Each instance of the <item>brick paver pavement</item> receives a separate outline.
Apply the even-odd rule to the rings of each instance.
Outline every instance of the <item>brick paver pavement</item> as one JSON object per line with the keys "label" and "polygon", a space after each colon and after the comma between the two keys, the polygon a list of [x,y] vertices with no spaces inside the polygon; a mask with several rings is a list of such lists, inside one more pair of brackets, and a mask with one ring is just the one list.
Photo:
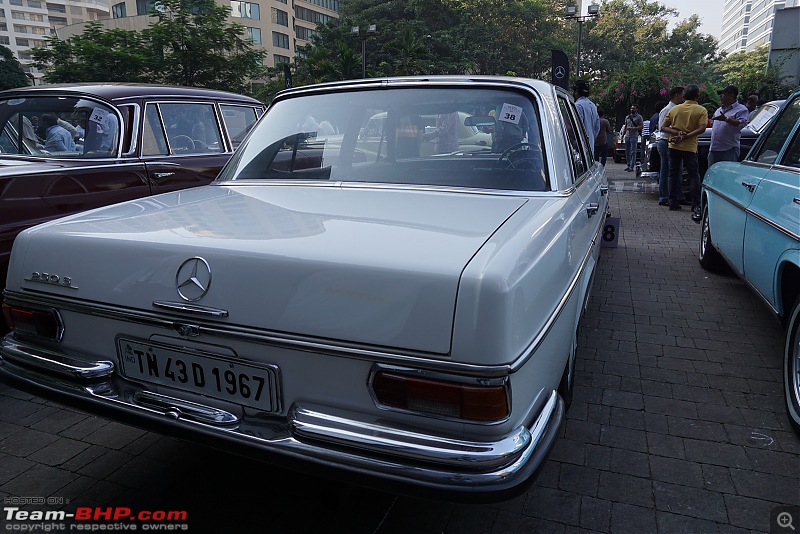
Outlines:
{"label": "brick paver pavement", "polygon": [[[114,504],[142,510],[189,510],[189,532],[246,533],[342,532],[482,534],[486,533],[573,532],[784,532],[773,524],[777,506],[800,504],[800,439],[792,432],[783,408],[781,366],[783,332],[755,295],[736,276],[705,273],[695,259],[699,227],[690,221],[689,210],[671,212],[659,205],[651,184],[640,185],[622,166],[609,162],[611,212],[622,219],[619,247],[603,251],[587,316],[581,332],[574,401],[553,452],[538,477],[525,494],[505,502],[483,505],[439,503],[394,496],[286,471],[80,413],[0,385],[0,498],[51,497],[64,509]],[[800,519],[795,509],[794,528],[800,528]]]}

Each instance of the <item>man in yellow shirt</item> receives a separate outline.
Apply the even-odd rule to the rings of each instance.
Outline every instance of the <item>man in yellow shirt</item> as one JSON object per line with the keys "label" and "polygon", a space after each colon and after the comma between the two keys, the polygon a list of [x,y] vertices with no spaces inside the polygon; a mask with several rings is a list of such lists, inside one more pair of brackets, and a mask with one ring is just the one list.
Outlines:
{"label": "man in yellow shirt", "polygon": [[684,92],[685,103],[674,106],[667,114],[662,127],[662,131],[670,135],[669,143],[670,165],[669,195],[670,205],[669,210],[680,210],[679,193],[681,187],[683,168],[685,164],[689,178],[692,207],[692,221],[700,222],[700,181],[698,161],[698,143],[697,136],[706,130],[708,119],[708,111],[697,103],[701,89],[696,85],[688,85]]}

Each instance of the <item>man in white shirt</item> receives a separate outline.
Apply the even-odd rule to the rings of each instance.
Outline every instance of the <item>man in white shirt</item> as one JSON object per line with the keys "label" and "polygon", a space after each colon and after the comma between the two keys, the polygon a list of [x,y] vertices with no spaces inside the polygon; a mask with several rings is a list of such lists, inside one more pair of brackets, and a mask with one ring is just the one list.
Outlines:
{"label": "man in white shirt", "polygon": [[589,144],[592,150],[594,150],[594,142],[600,130],[600,120],[596,106],[588,97],[590,92],[588,82],[584,80],[578,80],[572,85],[573,95],[578,112],[589,138]]}

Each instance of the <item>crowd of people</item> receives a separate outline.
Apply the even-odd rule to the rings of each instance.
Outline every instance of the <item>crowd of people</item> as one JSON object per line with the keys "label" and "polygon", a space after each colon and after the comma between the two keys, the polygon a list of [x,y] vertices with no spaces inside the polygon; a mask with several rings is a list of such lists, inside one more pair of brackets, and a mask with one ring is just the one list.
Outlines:
{"label": "crowd of people", "polygon": [[[709,124],[713,123],[708,159],[708,166],[721,161],[739,161],[741,132],[748,123],[749,117],[758,104],[758,95],[751,95],[744,104],[738,102],[738,87],[730,85],[719,91],[721,105],[713,114],[709,122],[708,110],[698,103],[700,87],[693,84],[685,87],[680,86],[674,87],[669,91],[670,102],[658,102],[654,115],[647,121],[639,114],[637,105],[631,105],[629,114],[624,118],[622,134],[625,143],[626,171],[631,173],[635,169],[639,138],[643,139],[652,132],[656,132],[656,148],[660,157],[659,182],[659,205],[668,206],[671,211],[681,210],[682,205],[691,206],[691,219],[696,222],[701,222],[700,189],[701,179],[699,171],[698,150],[698,136],[705,132]],[[605,165],[609,136],[615,134],[611,124],[589,99],[589,86],[585,80],[578,80],[572,87],[578,111],[590,139],[594,139],[594,159]],[[690,197],[686,198],[682,185],[684,168],[688,176]]]}

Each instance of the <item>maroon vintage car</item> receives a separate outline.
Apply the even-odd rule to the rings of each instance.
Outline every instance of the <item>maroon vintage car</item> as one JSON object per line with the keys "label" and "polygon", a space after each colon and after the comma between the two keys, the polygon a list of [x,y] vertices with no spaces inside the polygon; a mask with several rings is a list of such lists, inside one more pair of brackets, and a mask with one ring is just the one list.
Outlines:
{"label": "maroon vintage car", "polygon": [[107,83],[54,85],[0,91],[0,290],[5,286],[9,255],[14,238],[23,229],[54,218],[118,202],[163,192],[207,184],[214,179],[241,140],[264,110],[264,105],[255,99],[231,93],[195,88]]}

